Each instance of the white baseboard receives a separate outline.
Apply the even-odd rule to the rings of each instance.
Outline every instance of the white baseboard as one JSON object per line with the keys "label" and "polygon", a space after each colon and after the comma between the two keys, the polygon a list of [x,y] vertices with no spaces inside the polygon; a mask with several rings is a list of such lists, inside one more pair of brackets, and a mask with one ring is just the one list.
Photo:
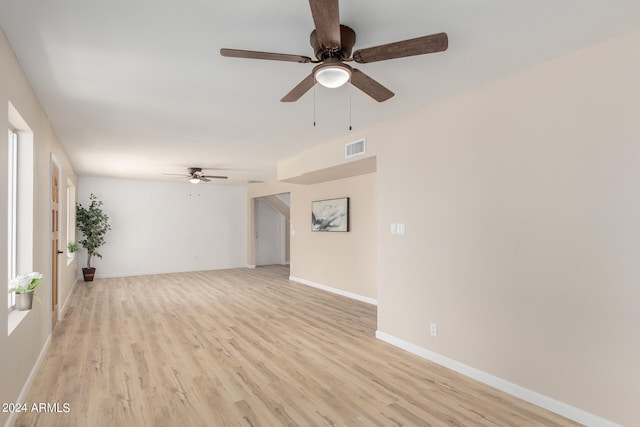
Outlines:
{"label": "white baseboard", "polygon": [[251,269],[255,269],[256,267],[256,265],[247,264],[246,267]]}
{"label": "white baseboard", "polygon": [[305,285],[350,298],[356,300],[370,304],[377,305],[377,299],[372,298],[353,293],[339,289],[331,287],[293,276],[289,276],[289,280]]}
{"label": "white baseboard", "polygon": [[562,402],[523,387],[439,354],[400,339],[378,330],[376,334],[376,338],[459,373],[543,408],[582,424],[592,427],[623,427],[618,424]]}
{"label": "white baseboard", "polygon": [[[29,375],[22,388],[18,397],[14,402],[25,402],[25,398],[31,386],[33,380],[45,356],[51,341],[51,334],[49,334],[42,348],[34,365],[31,370]],[[13,425],[14,419],[17,412],[11,412],[6,422],[5,423],[5,427],[9,427]]]}

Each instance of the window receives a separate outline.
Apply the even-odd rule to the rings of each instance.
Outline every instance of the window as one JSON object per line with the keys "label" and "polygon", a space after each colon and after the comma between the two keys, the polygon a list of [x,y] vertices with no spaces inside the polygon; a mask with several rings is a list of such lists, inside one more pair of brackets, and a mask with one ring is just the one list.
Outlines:
{"label": "window", "polygon": [[[18,227],[17,220],[18,196],[17,192],[18,188],[18,134],[9,128],[8,135],[8,282],[18,275],[17,268],[17,241]],[[8,303],[8,307],[11,308],[15,305],[15,294],[9,294]]]}
{"label": "window", "polygon": [[[34,212],[34,184],[35,180],[34,167],[34,137],[33,133],[27,124],[9,101],[8,106],[8,118],[7,169],[8,173],[7,180],[7,233],[7,285],[16,275],[28,273],[33,271],[33,246],[34,228],[33,224]],[[8,328],[10,334],[15,323],[11,320],[16,318],[16,311],[11,309],[15,303],[15,296],[5,292],[8,296],[9,319]]]}
{"label": "window", "polygon": [[[76,216],[76,196],[75,187],[72,181],[68,179],[67,182],[66,196],[67,204],[66,227],[66,238],[67,246],[69,242],[75,242]],[[67,264],[71,263],[73,254],[69,254],[68,249],[67,250],[69,257]]]}

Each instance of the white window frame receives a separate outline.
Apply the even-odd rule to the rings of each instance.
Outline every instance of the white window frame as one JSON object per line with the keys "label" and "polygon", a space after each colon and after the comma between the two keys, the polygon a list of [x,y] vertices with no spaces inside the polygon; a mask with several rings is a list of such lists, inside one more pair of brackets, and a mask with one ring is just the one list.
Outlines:
{"label": "white window frame", "polygon": [[68,179],[67,181],[66,196],[67,205],[66,226],[66,231],[67,253],[68,258],[67,265],[69,265],[72,261],[75,256],[75,253],[68,253],[68,243],[75,241],[76,237],[75,228],[76,230],[76,193],[75,186],[72,181]]}
{"label": "white window frame", "polygon": [[[10,237],[7,246],[8,252],[7,275],[8,283],[19,274],[28,273],[34,271],[34,206],[35,184],[35,164],[34,135],[32,130],[12,104],[8,101],[8,128],[13,133],[7,146],[7,153],[9,153],[9,144],[12,148],[11,165],[7,159],[8,180],[11,184],[8,189],[7,209],[8,219],[6,225]],[[6,293],[8,297],[8,311],[7,332],[10,336],[17,327],[30,311],[19,311],[14,309],[14,295]]]}
{"label": "white window frame", "polygon": [[[9,128],[8,133],[8,280],[7,280],[9,290],[10,286],[10,281],[18,275],[17,269],[18,265],[17,239],[18,231],[18,134],[13,129]],[[15,305],[15,293],[10,293],[8,300],[8,306],[9,310],[13,309]]]}

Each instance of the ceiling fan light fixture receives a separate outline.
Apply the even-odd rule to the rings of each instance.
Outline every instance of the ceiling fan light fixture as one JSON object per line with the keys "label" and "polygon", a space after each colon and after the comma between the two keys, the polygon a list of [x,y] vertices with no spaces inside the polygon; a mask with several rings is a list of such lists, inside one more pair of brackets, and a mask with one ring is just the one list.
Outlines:
{"label": "ceiling fan light fixture", "polygon": [[193,177],[189,179],[189,182],[194,184],[198,184],[201,180],[199,179],[201,178]]}
{"label": "ceiling fan light fixture", "polygon": [[329,66],[321,67],[316,71],[314,76],[317,82],[323,86],[329,88],[337,88],[343,85],[351,79],[351,72],[347,67],[339,65],[331,65]]}

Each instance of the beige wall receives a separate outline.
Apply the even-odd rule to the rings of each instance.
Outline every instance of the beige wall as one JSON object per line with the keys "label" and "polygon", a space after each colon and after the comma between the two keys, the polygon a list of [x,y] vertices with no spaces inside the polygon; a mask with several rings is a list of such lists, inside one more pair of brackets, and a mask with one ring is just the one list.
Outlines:
{"label": "beige wall", "polygon": [[[396,122],[375,136],[391,144],[380,144],[379,188],[381,224],[406,221],[408,233],[404,240],[382,233],[381,241],[379,330],[408,341],[569,404],[625,425],[640,425],[640,414],[636,407],[640,389],[640,229],[637,222],[640,217],[640,125],[638,104],[640,97],[640,31],[458,96]],[[428,336],[428,323],[433,321],[440,325],[438,338]]]}
{"label": "beige wall", "polygon": [[[292,227],[291,250],[291,276],[372,299],[377,299],[377,251],[376,173],[305,186],[297,189],[291,195],[291,223]],[[349,196],[350,222],[350,232],[311,232],[311,207],[312,201]]]}
{"label": "beige wall", "polygon": [[[50,253],[51,249],[50,234],[50,161],[52,152],[61,168],[61,202],[60,207],[62,244],[66,247],[66,187],[67,179],[76,182],[70,163],[37,99],[23,74],[3,32],[0,31],[0,115],[0,135],[7,135],[8,102],[12,103],[33,132],[35,177],[34,188],[33,269],[45,273],[45,280],[38,290],[43,304],[34,303],[34,307],[11,334],[7,335],[7,316],[6,291],[1,292],[0,317],[0,402],[15,402],[51,331],[51,270]],[[0,229],[0,259],[7,259],[7,199],[7,149],[0,149]],[[75,283],[76,262],[67,265],[65,255],[61,255],[59,260],[60,272],[60,304],[64,304]],[[7,277],[7,265],[4,261],[0,266],[0,277]],[[4,424],[9,414],[0,412],[0,424]]]}
{"label": "beige wall", "polygon": [[[248,264],[253,265],[253,200],[257,197],[290,192],[291,232],[290,276],[374,301],[377,297],[377,252],[376,176],[374,172],[364,175],[309,185],[302,185],[277,182],[254,184],[248,187],[248,257]],[[350,197],[350,219],[351,231],[346,233],[324,233],[311,231],[311,201],[339,197]]]}
{"label": "beige wall", "polygon": [[[637,401],[640,391],[640,232],[640,103],[640,30],[482,87],[364,131],[369,155],[377,155],[378,256],[378,327],[379,331],[601,417],[625,425],[640,425]],[[344,140],[337,140],[279,164],[279,178],[287,178],[342,163]],[[390,236],[390,223],[406,223],[406,236]],[[438,323],[438,337],[429,336],[429,322]],[[293,261],[301,246],[293,246]]]}

